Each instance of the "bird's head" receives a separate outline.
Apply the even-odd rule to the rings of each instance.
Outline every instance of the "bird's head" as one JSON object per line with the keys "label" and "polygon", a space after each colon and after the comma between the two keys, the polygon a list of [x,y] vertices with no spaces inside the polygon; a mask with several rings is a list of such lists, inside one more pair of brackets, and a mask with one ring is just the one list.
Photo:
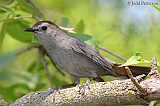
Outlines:
{"label": "bird's head", "polygon": [[35,25],[34,24],[32,28],[28,28],[24,30],[28,32],[33,32],[34,33],[38,36],[43,36],[51,34],[59,27],[53,23],[49,21],[41,21],[37,22]]}

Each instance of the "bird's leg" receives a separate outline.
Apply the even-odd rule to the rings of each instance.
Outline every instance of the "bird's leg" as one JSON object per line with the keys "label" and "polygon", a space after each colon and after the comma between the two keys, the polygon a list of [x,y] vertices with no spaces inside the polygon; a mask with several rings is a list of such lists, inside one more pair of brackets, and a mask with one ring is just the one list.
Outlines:
{"label": "bird's leg", "polygon": [[97,78],[91,78],[95,81],[100,82],[105,82],[103,78],[99,77],[95,77]]}
{"label": "bird's leg", "polygon": [[62,85],[59,87],[57,88],[59,89],[63,89],[76,86],[78,84],[73,83],[72,84],[68,84]]}
{"label": "bird's leg", "polygon": [[93,72],[91,73],[92,77],[91,76],[90,81],[93,80],[99,82],[104,82],[104,80],[100,77],[98,77],[96,73]]}
{"label": "bird's leg", "polygon": [[80,78],[77,76],[73,76],[73,83],[77,84],[76,85],[80,83]]}

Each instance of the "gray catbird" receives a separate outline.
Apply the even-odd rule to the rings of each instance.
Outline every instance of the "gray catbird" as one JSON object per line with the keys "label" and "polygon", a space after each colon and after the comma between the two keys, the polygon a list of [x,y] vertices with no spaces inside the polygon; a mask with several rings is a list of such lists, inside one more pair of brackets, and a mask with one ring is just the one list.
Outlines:
{"label": "gray catbird", "polygon": [[[36,36],[40,41],[42,45],[45,49],[58,68],[63,70],[73,76],[73,81],[75,84],[79,84],[80,80],[79,78],[81,77],[92,78],[95,80],[99,81],[103,81],[103,79],[99,78],[102,76],[109,75],[117,77],[122,77],[127,76],[127,74],[124,67],[117,67],[120,65],[108,59],[103,56],[96,50],[87,44],[70,35],[62,30],[56,25],[53,23],[49,21],[39,21],[31,28],[26,29],[25,31],[32,32],[34,32]],[[134,66],[129,66],[134,76],[135,75],[146,74],[150,72],[150,67]]]}

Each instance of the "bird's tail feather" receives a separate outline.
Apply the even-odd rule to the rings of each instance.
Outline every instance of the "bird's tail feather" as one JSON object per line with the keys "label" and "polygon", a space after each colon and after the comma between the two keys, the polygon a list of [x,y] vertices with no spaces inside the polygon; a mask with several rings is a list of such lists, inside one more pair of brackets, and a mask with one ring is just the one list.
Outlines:
{"label": "bird's tail feather", "polygon": [[[136,76],[144,74],[146,75],[150,72],[151,68],[152,67],[145,66],[141,66],[131,65],[133,66],[128,66],[131,71],[134,77],[135,76]],[[120,67],[120,64],[114,64],[113,68],[115,73],[116,73],[117,76],[126,77],[128,77],[125,67]]]}

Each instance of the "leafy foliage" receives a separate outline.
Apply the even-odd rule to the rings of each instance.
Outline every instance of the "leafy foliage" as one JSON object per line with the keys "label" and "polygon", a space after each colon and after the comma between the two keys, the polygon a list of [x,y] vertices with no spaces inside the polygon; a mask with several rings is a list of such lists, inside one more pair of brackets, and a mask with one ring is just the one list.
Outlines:
{"label": "leafy foliage", "polygon": [[76,26],[74,29],[75,32],[79,33],[83,33],[84,31],[84,26],[85,28],[84,22],[85,21],[81,20],[80,21]]}
{"label": "leafy foliage", "polygon": [[138,64],[147,64],[145,63],[150,64],[150,61],[143,59],[142,58],[140,53],[135,53],[134,55],[127,60],[128,61],[121,65],[122,66],[126,66]]}
{"label": "leafy foliage", "polygon": [[[27,25],[28,22],[24,20],[20,19],[18,20],[14,20],[10,22],[7,23],[7,29],[6,30],[8,34],[9,32],[9,36],[10,34],[13,38],[22,42],[31,42],[32,40],[32,34],[30,33],[25,33],[25,35],[21,35],[24,33],[24,29],[30,26],[29,25],[28,23]],[[17,29],[19,30],[14,30]]]}

